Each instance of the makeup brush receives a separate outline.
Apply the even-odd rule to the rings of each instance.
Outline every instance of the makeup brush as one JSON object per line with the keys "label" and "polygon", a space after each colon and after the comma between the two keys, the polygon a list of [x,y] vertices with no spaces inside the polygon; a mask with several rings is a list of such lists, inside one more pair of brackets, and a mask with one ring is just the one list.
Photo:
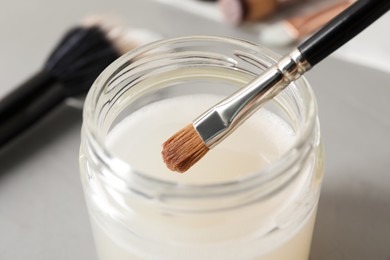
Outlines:
{"label": "makeup brush", "polygon": [[283,46],[289,45],[305,38],[320,28],[325,24],[352,4],[356,0],[344,0],[346,1],[339,2],[307,14],[295,16],[291,18],[272,24],[264,28],[261,32],[259,39],[259,41],[266,45]]}
{"label": "makeup brush", "polygon": [[57,45],[39,72],[2,99],[0,103],[0,148],[15,138],[69,97],[86,93],[96,78],[103,70],[107,66],[124,53],[140,45],[159,38],[153,34],[146,31],[132,30],[125,27],[112,17],[104,16],[90,16],[81,25],[70,30]]}
{"label": "makeup brush", "polygon": [[220,9],[227,23],[234,25],[237,25],[245,21],[257,21],[268,17],[276,12],[278,10],[304,1],[306,0],[218,0],[219,9]]}
{"label": "makeup brush", "polygon": [[266,102],[279,93],[293,81],[297,79],[310,69],[364,29],[390,9],[390,0],[359,0],[333,19],[320,30],[287,55],[280,59],[277,64],[270,68],[246,86],[225,99],[204,113],[193,122],[176,133],[163,144],[162,157],[168,168],[174,171],[185,172],[205,155],[211,149],[225,138]]}

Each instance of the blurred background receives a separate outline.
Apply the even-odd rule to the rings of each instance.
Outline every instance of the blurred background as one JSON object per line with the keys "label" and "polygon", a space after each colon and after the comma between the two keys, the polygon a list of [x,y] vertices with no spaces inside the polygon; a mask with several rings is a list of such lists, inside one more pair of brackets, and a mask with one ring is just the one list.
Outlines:
{"label": "blurred background", "polygon": [[[326,151],[326,171],[312,248],[311,260],[337,259],[390,259],[390,120],[388,116],[390,109],[390,14],[388,13],[352,41],[344,46],[307,75],[317,96]],[[31,75],[40,69],[58,42],[68,29],[77,25],[87,16],[94,14],[109,14],[122,20],[123,24],[131,29],[145,29],[155,37],[165,38],[178,36],[203,34],[235,37],[263,45],[281,54],[287,53],[291,48],[321,26],[335,11],[348,5],[350,1],[334,0],[290,0],[290,5],[281,5],[264,14],[265,2],[248,1],[244,11],[238,1],[164,0],[104,0],[64,1],[30,0],[3,3],[0,12],[0,98],[4,97]],[[0,259],[96,259],[92,238],[78,174],[78,152],[80,137],[82,97],[70,100],[54,109],[41,121],[11,143],[0,149]],[[134,47],[146,41],[144,36],[133,35]]]}

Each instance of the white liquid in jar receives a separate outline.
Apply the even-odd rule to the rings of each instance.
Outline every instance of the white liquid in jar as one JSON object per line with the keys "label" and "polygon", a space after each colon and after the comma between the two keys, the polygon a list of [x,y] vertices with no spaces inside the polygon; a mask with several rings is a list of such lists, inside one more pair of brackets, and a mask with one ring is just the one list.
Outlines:
{"label": "white liquid in jar", "polygon": [[246,174],[251,173],[260,169],[279,158],[292,144],[295,135],[292,129],[278,117],[264,109],[259,111],[255,116],[246,122],[226,139],[213,149],[209,151],[205,157],[184,174],[175,173],[167,169],[161,158],[162,143],[180,129],[191,122],[201,113],[214,104],[220,101],[223,97],[215,95],[198,94],[192,96],[180,97],[154,103],[137,111],[125,119],[110,132],[107,143],[116,156],[129,163],[136,169],[155,178],[190,184],[208,184],[221,182],[239,178]]}
{"label": "white liquid in jar", "polygon": [[[182,184],[214,184],[236,180],[261,169],[276,160],[292,146],[295,136],[294,132],[289,125],[276,115],[262,108],[230,136],[212,150],[199,162],[184,174],[174,173],[167,169],[161,158],[161,144],[174,133],[189,123],[206,109],[220,100],[221,96],[199,94],[190,96],[172,98],[150,104],[135,112],[118,124],[109,134],[107,140],[107,146],[116,156],[128,163],[138,171],[158,179],[175,182]],[[299,190],[303,181],[297,179],[287,190],[264,204],[262,208],[249,209],[233,216],[234,220],[228,229],[224,226],[220,229],[216,223],[233,221],[221,215],[211,216],[207,218],[195,218],[184,223],[174,221],[170,222],[162,217],[143,218],[134,224],[130,218],[128,223],[158,239],[165,240],[164,236],[173,234],[178,238],[190,239],[189,243],[205,243],[223,239],[232,240],[237,236],[238,241],[245,232],[255,231],[258,225],[271,229],[275,223],[274,216],[269,216],[269,212],[281,210],[288,202],[294,200],[294,191]],[[241,253],[239,248],[235,249],[235,253],[229,252],[221,252],[217,259],[248,259],[277,260],[283,259],[296,260],[308,259],[309,250],[315,215],[313,211],[310,216],[296,230],[285,235],[283,239],[269,246],[264,252],[253,247],[253,251],[243,248]],[[92,218],[92,222],[98,254],[101,260],[115,259],[119,260],[153,258],[139,245],[131,241],[127,241],[118,233],[107,228],[103,228]],[[196,259],[200,256],[192,256],[178,250],[176,255],[177,259]],[[242,218],[241,225],[236,225],[238,218]],[[163,252],[157,259],[165,259]],[[208,256],[206,246],[204,256]],[[251,214],[257,218],[251,220]]]}

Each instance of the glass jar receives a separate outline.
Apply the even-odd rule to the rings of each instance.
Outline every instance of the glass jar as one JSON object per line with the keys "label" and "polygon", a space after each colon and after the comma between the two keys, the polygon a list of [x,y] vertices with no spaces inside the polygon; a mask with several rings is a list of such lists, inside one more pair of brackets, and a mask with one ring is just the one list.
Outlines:
{"label": "glass jar", "polygon": [[296,137],[292,146],[275,161],[263,169],[231,180],[205,185],[184,185],[177,181],[170,181],[149,176],[118,157],[106,144],[107,136],[113,128],[125,118],[146,105],[175,96],[190,95],[197,93],[215,93],[226,95],[245,85],[277,60],[279,56],[264,48],[248,42],[229,38],[204,36],[163,40],[141,47],[124,55],[112,64],[101,74],[92,87],[85,102],[80,159],[81,178],[98,253],[100,259],[287,259],[308,259],[313,228],[323,172],[323,157],[315,97],[308,83],[303,77],[292,84],[263,107],[281,117],[294,131]]}

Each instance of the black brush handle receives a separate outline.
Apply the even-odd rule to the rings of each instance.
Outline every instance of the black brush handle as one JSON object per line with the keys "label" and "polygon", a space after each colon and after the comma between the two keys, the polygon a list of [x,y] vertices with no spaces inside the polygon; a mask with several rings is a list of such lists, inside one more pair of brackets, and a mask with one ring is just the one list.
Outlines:
{"label": "black brush handle", "polygon": [[63,88],[55,79],[45,72],[40,72],[0,101],[0,149],[5,145],[21,134],[36,122],[46,115],[66,98]]}
{"label": "black brush handle", "polygon": [[35,97],[40,95],[40,93],[51,87],[57,80],[49,73],[45,71],[40,71],[31,77],[0,100],[0,125],[8,118],[12,116],[13,114],[24,106],[32,101]]}
{"label": "black brush handle", "polygon": [[367,27],[390,9],[390,0],[358,0],[348,8],[333,19],[320,30],[304,42],[298,47],[299,50],[311,66],[315,65],[359,33]]}

